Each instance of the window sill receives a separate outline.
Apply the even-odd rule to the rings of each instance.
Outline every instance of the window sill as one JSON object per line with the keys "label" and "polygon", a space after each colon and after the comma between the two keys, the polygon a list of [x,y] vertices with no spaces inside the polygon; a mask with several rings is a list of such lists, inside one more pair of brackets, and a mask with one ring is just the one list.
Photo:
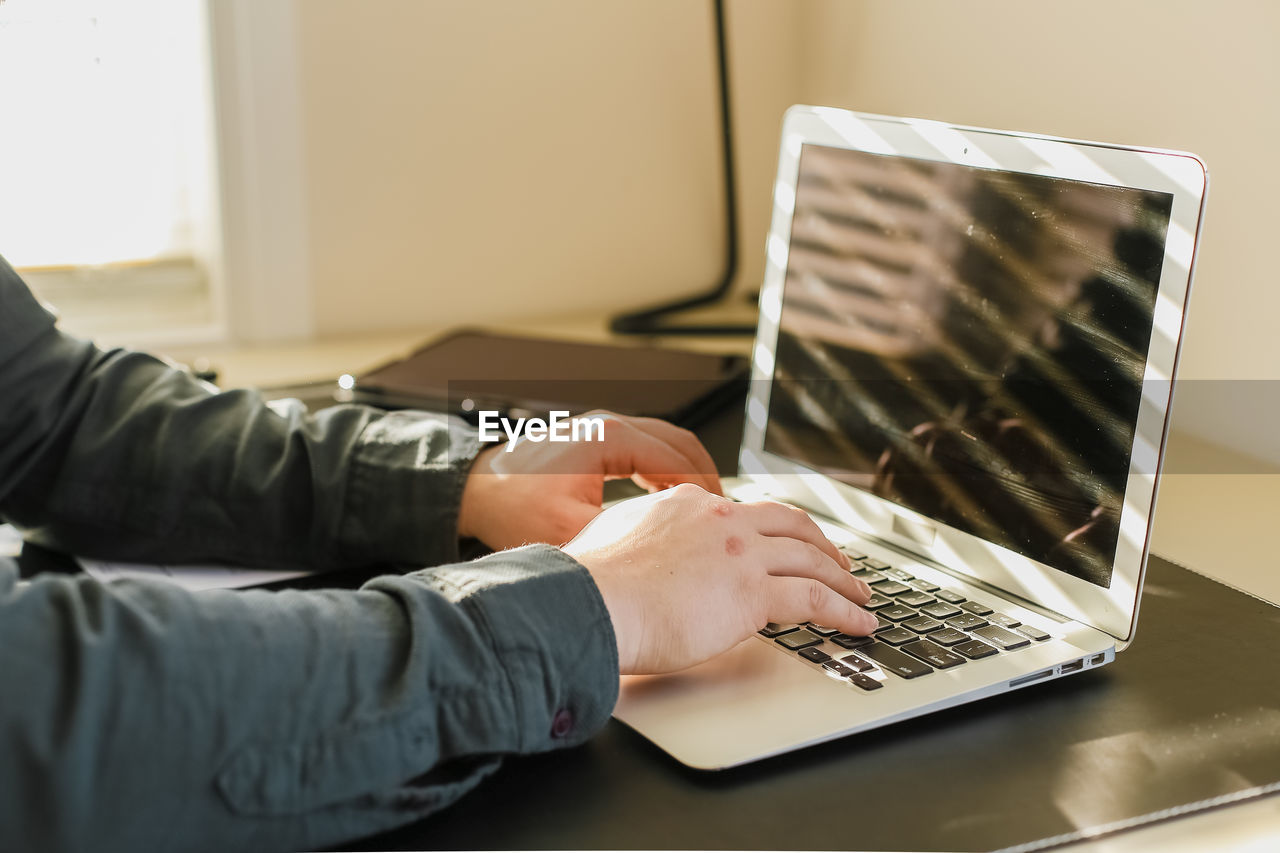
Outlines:
{"label": "window sill", "polygon": [[93,267],[31,268],[19,271],[34,292],[58,314],[60,326],[69,333],[108,345],[153,348],[167,345],[222,342],[228,333],[203,269],[193,259],[170,259],[150,262]]}

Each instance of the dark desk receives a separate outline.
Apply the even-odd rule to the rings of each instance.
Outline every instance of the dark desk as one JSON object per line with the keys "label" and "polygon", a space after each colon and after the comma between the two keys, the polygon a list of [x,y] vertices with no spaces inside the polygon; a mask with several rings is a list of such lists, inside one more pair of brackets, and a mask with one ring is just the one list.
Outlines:
{"label": "dark desk", "polygon": [[[719,774],[688,770],[615,720],[587,745],[574,750],[509,760],[498,774],[450,809],[416,825],[343,849],[600,849],[621,848],[893,850],[983,850],[1026,844],[1234,794],[1261,794],[1280,783],[1280,670],[1274,659],[1280,640],[1280,608],[1157,558],[1151,559],[1136,641],[1112,666]],[[723,470],[733,470],[741,419],[728,415],[699,430]]]}
{"label": "dark desk", "polygon": [[687,770],[615,720],[586,746],[574,750],[511,760],[496,776],[445,813],[350,849],[599,849],[624,848],[894,850],[985,850],[1021,844],[1280,782],[1280,684],[1273,655],[1280,632],[1280,609],[1157,558],[1151,561],[1137,641],[1112,666],[731,771],[709,773]]}

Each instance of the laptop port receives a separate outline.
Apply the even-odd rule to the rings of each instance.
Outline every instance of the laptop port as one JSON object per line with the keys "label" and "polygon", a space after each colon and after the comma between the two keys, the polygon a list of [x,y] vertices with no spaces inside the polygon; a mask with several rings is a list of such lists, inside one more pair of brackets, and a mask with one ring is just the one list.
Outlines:
{"label": "laptop port", "polygon": [[1066,663],[1062,665],[1060,671],[1062,674],[1066,674],[1078,671],[1082,669],[1085,661],[1081,659],[1072,662]]}
{"label": "laptop port", "polygon": [[1010,688],[1018,687],[1047,677],[1053,674],[1053,669],[1048,669],[1011,680],[1009,684]]}
{"label": "laptop port", "polygon": [[1099,666],[1105,663],[1105,654],[1097,654],[1090,658],[1089,662],[1091,666]]}

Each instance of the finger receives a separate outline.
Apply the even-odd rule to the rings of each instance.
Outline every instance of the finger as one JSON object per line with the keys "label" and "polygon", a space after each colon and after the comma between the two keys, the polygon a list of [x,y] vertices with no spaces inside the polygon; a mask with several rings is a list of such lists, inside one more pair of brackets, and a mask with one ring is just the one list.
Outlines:
{"label": "finger", "polygon": [[692,432],[665,421],[654,418],[631,418],[626,421],[638,429],[649,434],[673,447],[690,461],[690,473],[703,478],[697,484],[713,494],[723,495],[719,477],[714,461],[702,443]]}
{"label": "finger", "polygon": [[832,627],[849,634],[864,635],[872,633],[878,625],[877,618],[821,582],[810,578],[790,577],[769,577],[766,584],[766,610],[769,621],[784,623],[808,622]]}
{"label": "finger", "polygon": [[756,530],[763,535],[785,537],[806,541],[816,546],[838,563],[848,568],[850,564],[848,559],[824,534],[808,514],[799,508],[772,501],[761,501],[746,505],[756,519]]}
{"label": "finger", "polygon": [[663,487],[688,482],[708,490],[719,486],[717,481],[698,473],[692,461],[672,445],[638,428],[626,419],[612,418],[606,421],[606,441],[604,445],[605,476],[636,477]]}
{"label": "finger", "polygon": [[[631,428],[665,445],[686,461],[678,473],[678,479],[668,481],[663,484],[669,486],[682,482],[689,482],[717,495],[722,494],[719,477],[709,454],[692,433],[661,420],[650,418],[627,418],[623,421]],[[643,477],[647,477],[649,472],[637,471]]]}
{"label": "finger", "polygon": [[811,543],[790,538],[763,536],[759,541],[760,554],[770,575],[778,576],[806,577],[819,581],[857,604],[866,604],[872,593],[870,586],[860,579],[853,577],[843,565],[836,562],[827,553]]}

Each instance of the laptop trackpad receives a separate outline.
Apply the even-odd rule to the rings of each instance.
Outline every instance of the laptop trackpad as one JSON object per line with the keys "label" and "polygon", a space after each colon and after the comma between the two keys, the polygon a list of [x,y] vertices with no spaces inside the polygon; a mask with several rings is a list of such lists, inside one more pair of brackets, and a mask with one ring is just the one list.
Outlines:
{"label": "laptop trackpad", "polygon": [[[712,769],[740,763],[748,756],[765,757],[854,724],[858,698],[844,679],[814,677],[816,672],[754,638],[748,638],[731,650],[700,665],[672,675],[624,677],[614,716],[690,766]],[[818,719],[833,714],[841,719]]]}

